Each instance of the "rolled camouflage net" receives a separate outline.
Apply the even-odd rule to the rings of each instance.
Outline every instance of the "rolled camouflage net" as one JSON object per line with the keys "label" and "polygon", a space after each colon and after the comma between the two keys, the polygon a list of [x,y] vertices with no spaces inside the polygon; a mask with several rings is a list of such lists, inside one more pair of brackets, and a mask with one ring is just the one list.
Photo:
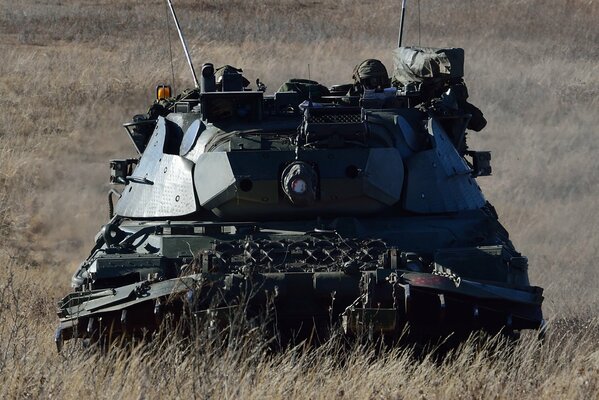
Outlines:
{"label": "rolled camouflage net", "polygon": [[464,74],[464,50],[460,48],[445,48],[399,47],[393,51],[394,69],[392,79],[393,83],[404,86],[409,83],[416,82],[422,82],[426,80],[448,80],[452,78],[461,78]]}
{"label": "rolled camouflage net", "polygon": [[319,101],[323,96],[328,96],[330,93],[327,87],[320,84],[316,81],[304,79],[293,78],[284,83],[278,90],[277,92],[296,92],[301,94],[302,98],[306,100],[312,99],[311,100]]}

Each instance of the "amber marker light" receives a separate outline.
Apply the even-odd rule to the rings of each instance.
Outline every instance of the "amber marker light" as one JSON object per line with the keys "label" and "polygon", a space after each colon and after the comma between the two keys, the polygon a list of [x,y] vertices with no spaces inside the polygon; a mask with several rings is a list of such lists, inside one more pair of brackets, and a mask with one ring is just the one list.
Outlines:
{"label": "amber marker light", "polygon": [[159,100],[163,100],[171,97],[171,87],[167,85],[158,85],[156,88],[156,99]]}

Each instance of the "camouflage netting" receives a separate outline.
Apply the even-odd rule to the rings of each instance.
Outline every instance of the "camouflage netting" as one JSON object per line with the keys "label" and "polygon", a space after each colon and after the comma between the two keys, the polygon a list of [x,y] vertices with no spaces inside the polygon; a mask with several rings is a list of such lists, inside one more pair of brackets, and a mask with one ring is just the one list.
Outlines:
{"label": "camouflage netting", "polygon": [[401,47],[393,50],[394,69],[392,78],[393,84],[404,86],[410,83],[417,82],[417,83],[429,80],[435,80],[444,81],[453,78],[461,78],[464,74],[464,50],[460,48],[432,48],[410,47]]}

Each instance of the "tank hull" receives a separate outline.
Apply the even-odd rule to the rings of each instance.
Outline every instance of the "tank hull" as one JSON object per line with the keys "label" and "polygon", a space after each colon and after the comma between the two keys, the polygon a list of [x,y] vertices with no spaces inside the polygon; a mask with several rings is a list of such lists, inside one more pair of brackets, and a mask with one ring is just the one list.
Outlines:
{"label": "tank hull", "polygon": [[[134,247],[123,244],[112,251],[98,253],[73,278],[73,284],[80,288],[59,302],[60,325],[55,337],[58,348],[67,339],[149,338],[167,324],[170,330],[179,325],[189,335],[189,326],[220,327],[225,331],[233,324],[255,326],[258,322],[282,345],[304,341],[319,342],[338,332],[352,338],[364,337],[397,340],[401,338],[420,342],[448,337],[464,338],[476,330],[511,335],[525,329],[539,329],[543,326],[542,289],[528,285],[525,259],[515,252],[510,242],[501,242],[502,227],[488,209],[447,216],[320,220],[320,224],[335,226],[337,230],[314,229],[300,233],[297,227],[310,225],[303,221],[282,221],[270,223],[219,223],[139,221],[119,225]],[[459,226],[462,230],[475,229],[482,235],[482,245],[457,239],[454,231]],[[364,233],[375,229],[380,236],[373,238]],[[291,230],[276,229],[283,226]]]}
{"label": "tank hull", "polygon": [[351,337],[433,339],[448,336],[463,337],[476,330],[512,335],[523,329],[542,328],[542,289],[529,284],[527,259],[514,248],[492,205],[485,198],[476,178],[492,174],[490,152],[469,150],[466,130],[479,131],[487,124],[480,110],[468,102],[468,92],[462,78],[464,52],[460,49],[420,49],[411,47],[396,50],[393,80],[378,59],[360,63],[346,95],[310,80],[291,79],[272,95],[265,95],[265,86],[258,81],[256,91],[248,90],[249,83],[233,65],[216,69],[207,63],[202,70],[203,85],[173,98],[158,98],[146,116],[138,115],[126,126],[140,158],[111,161],[111,182],[125,187],[110,191],[110,220],[99,233],[90,255],[77,270],[71,281],[75,291],[59,302],[60,326],[56,334],[57,345],[70,338],[150,337],[164,326],[189,334],[192,327],[263,326],[284,345],[299,341],[320,341],[338,331]]}

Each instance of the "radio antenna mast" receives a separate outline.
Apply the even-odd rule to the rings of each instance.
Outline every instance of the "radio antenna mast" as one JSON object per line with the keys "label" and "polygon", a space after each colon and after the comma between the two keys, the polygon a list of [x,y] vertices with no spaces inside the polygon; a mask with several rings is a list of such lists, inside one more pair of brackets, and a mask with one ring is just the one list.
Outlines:
{"label": "radio antenna mast", "polygon": [[398,47],[401,47],[402,45],[403,33],[405,16],[406,4],[407,0],[402,0],[402,9],[401,13],[400,26],[398,42]]}
{"label": "radio antenna mast", "polygon": [[189,66],[191,71],[195,87],[199,88],[200,86],[198,82],[194,67],[189,54],[188,48],[181,29],[175,12],[172,4],[171,0],[166,0],[169,8],[173,17],[184,52]]}

